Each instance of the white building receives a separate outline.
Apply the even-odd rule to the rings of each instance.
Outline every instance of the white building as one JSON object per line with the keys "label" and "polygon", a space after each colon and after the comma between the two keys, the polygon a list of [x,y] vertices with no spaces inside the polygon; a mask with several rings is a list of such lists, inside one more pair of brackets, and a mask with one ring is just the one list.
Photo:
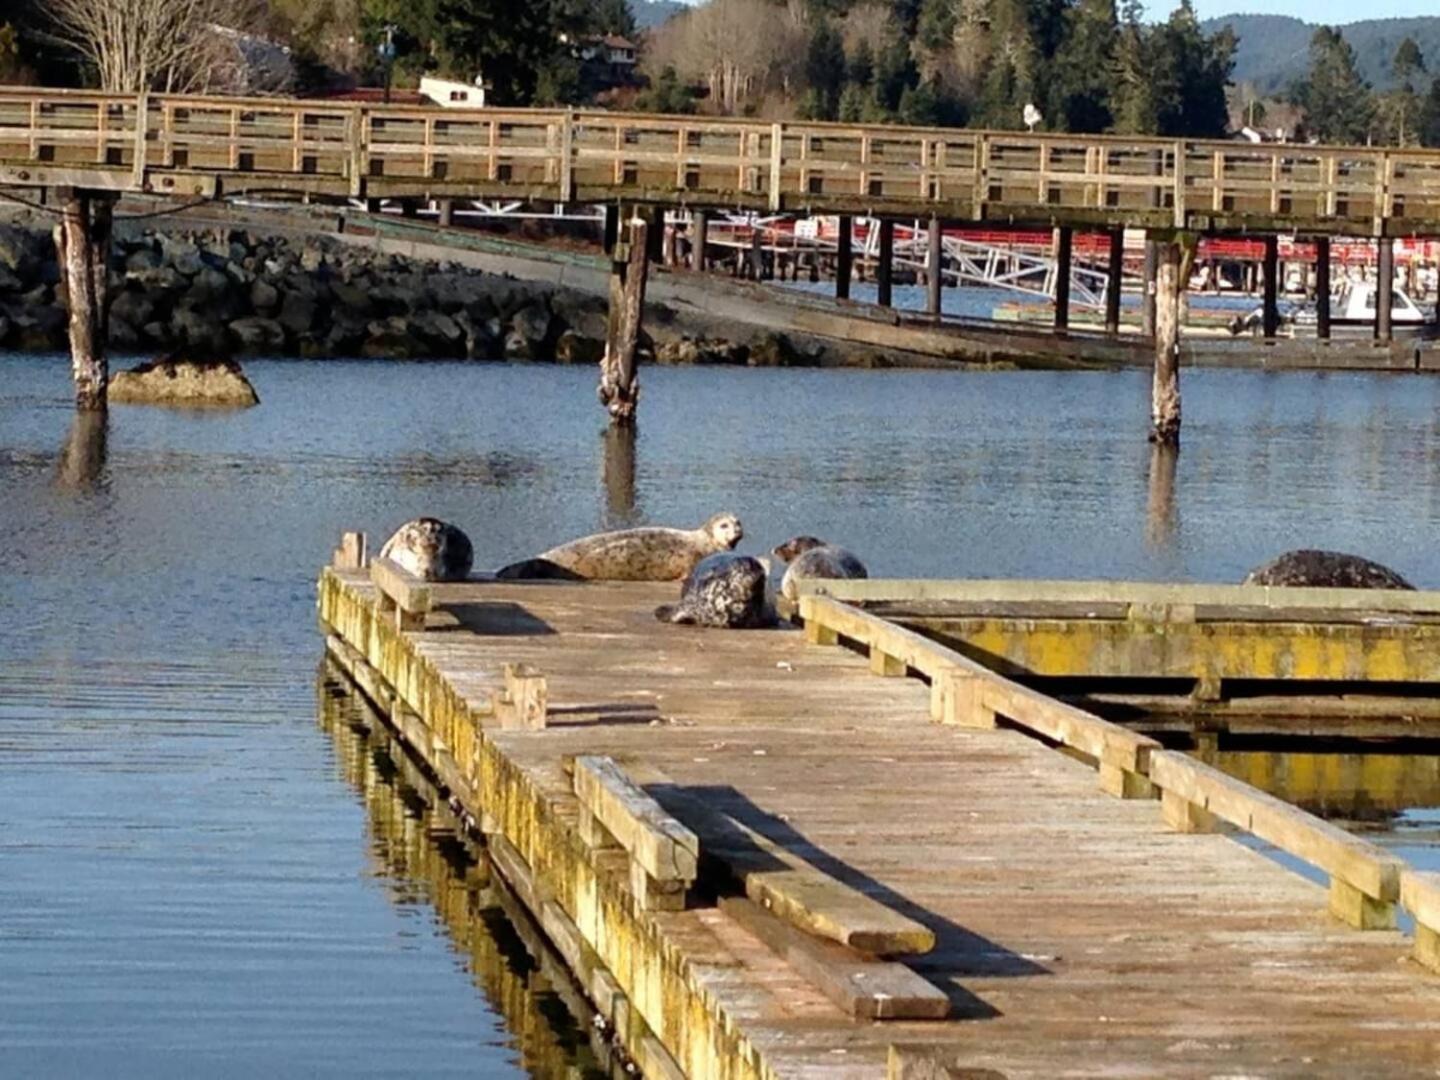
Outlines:
{"label": "white building", "polygon": [[445,108],[483,108],[485,104],[485,91],[479,75],[472,83],[468,83],[425,75],[420,79],[419,92],[426,99]]}

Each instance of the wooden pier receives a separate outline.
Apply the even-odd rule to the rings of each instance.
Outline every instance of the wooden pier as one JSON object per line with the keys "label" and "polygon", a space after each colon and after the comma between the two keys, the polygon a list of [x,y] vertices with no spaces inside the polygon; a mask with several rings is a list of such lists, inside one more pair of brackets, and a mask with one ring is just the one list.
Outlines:
{"label": "wooden pier", "polygon": [[[1440,1029],[1440,886],[1385,851],[1148,738],[1049,697],[937,641],[832,597],[808,594],[800,603],[805,629],[724,632],[661,625],[650,610],[673,596],[676,585],[484,581],[415,588],[364,568],[351,547],[320,578],[319,612],[329,651],[443,789],[598,1010],[648,1077],[895,1076],[1414,1076],[1435,1070]],[[1242,843],[1230,831],[1248,832],[1310,866],[1321,885]],[[1162,632],[1168,617],[1152,607],[1147,633]],[[1393,929],[1402,911],[1417,925],[1412,936]],[[1304,597],[1312,615],[1336,608]]]}

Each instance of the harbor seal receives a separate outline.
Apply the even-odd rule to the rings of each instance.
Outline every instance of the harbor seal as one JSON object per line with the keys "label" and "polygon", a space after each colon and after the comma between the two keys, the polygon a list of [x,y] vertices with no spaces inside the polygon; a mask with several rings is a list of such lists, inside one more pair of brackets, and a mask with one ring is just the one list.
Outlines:
{"label": "harbor seal", "polygon": [[655,609],[656,619],[666,622],[716,628],[739,629],[758,628],[773,625],[776,620],[767,596],[767,569],[758,558],[725,552],[708,556],[700,561],[686,577],[678,605],[663,605]]}
{"label": "harbor seal", "polygon": [[1243,584],[1273,586],[1413,590],[1414,586],[1393,570],[1362,557],[1333,551],[1302,549],[1287,552],[1251,571],[1244,579]]}
{"label": "harbor seal", "polygon": [[793,538],[773,550],[774,556],[788,564],[781,586],[781,595],[792,601],[798,599],[798,582],[803,579],[863,579],[868,577],[868,571],[862,561],[848,550],[811,536],[802,535]]}
{"label": "harbor seal", "polygon": [[422,517],[405,523],[387,540],[379,555],[392,560],[403,569],[427,581],[454,581],[467,579],[473,564],[473,546],[465,533],[457,527],[434,518]]}
{"label": "harbor seal", "polygon": [[699,528],[687,530],[661,527],[646,527],[603,533],[581,538],[549,550],[536,557],[506,566],[496,573],[499,579],[537,578],[583,580],[664,581],[683,580],[704,557],[732,550],[744,535],[741,521],[732,513],[715,514]]}

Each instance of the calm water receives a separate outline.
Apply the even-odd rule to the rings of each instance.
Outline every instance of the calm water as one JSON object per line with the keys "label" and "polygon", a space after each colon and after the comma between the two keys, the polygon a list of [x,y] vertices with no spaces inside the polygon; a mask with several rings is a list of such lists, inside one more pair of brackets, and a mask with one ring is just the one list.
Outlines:
{"label": "calm water", "polygon": [[[1440,584],[1440,380],[1373,376],[1187,372],[1185,448],[1171,484],[1143,441],[1149,389],[1145,374],[648,370],[634,454],[603,441],[590,370],[496,365],[254,362],[261,408],[212,416],[119,406],[104,433],[74,425],[66,367],[59,359],[0,359],[0,1065],[0,1075],[511,1074],[544,1069],[491,1004],[505,980],[480,977],[495,949],[457,941],[446,889],[397,856],[347,743],[317,725],[313,577],[343,528],[365,528],[373,538],[422,511],[455,520],[471,532],[480,565],[493,565],[601,526],[639,520],[689,525],[724,507],[743,516],[754,552],[800,530],[846,542],[883,575],[1122,577],[1228,581],[1282,548],[1303,544],[1357,549],[1431,585]],[[1399,822],[1406,853],[1428,859],[1438,821],[1417,811]]]}

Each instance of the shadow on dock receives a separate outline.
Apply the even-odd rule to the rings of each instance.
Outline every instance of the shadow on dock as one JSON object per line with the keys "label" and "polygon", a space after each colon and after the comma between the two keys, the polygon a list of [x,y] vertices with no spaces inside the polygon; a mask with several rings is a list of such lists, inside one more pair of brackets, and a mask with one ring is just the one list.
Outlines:
{"label": "shadow on dock", "polygon": [[[1044,966],[929,910],[819,846],[789,824],[762,809],[731,785],[685,787],[676,784],[653,784],[645,789],[668,811],[684,822],[688,805],[700,804],[723,814],[820,870],[825,874],[932,930],[937,944],[928,954],[905,958],[907,965],[942,990],[950,998],[952,1019],[992,1019],[1001,1015],[997,1009],[955,982],[964,977],[1026,977],[1050,974]],[[743,852],[746,865],[771,863],[776,871],[785,869],[783,864],[769,856],[739,829],[727,830],[720,844],[727,851]],[[723,877],[727,872],[723,866],[712,869],[715,876]]]}
{"label": "shadow on dock", "polygon": [[443,605],[445,611],[455,618],[456,625],[448,627],[434,627],[431,632],[446,630],[453,632],[465,631],[490,637],[555,635],[555,629],[521,605],[508,602],[464,602]]}

